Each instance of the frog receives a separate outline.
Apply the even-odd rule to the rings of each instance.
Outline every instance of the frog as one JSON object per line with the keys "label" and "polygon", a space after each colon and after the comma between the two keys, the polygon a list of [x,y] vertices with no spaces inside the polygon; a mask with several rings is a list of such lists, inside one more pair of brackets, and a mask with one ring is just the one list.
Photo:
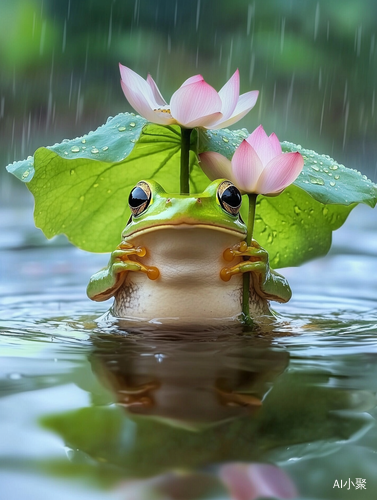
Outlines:
{"label": "frog", "polygon": [[228,179],[218,179],[209,184],[201,194],[173,194],[166,192],[156,180],[140,180],[130,192],[128,202],[131,214],[127,224],[121,235],[121,242],[111,254],[108,266],[91,276],[87,289],[87,296],[94,301],[104,301],[114,296],[114,302],[109,312],[112,317],[159,323],[175,323],[181,325],[211,323],[221,325],[240,320],[242,315],[242,299],[243,273],[250,273],[250,315],[254,320],[275,315],[270,307],[270,301],[287,302],[291,297],[291,289],[286,279],[270,267],[268,252],[253,239],[250,244],[246,244],[247,228],[240,214],[242,195],[238,188]]}

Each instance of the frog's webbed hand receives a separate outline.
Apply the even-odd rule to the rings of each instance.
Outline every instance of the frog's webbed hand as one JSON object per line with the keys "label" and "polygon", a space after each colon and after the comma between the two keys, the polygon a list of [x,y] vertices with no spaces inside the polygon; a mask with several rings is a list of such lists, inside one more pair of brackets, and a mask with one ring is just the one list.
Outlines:
{"label": "frog's webbed hand", "polygon": [[233,246],[225,250],[223,256],[228,262],[232,261],[234,257],[247,257],[249,258],[231,267],[223,268],[220,273],[220,278],[228,282],[233,275],[247,272],[251,272],[252,283],[256,292],[264,299],[282,302],[287,302],[291,297],[291,290],[287,281],[283,276],[270,268],[268,254],[254,239],[249,247],[245,241],[244,241]]}
{"label": "frog's webbed hand", "polygon": [[108,266],[92,276],[87,288],[87,294],[90,299],[97,301],[103,301],[108,299],[114,295],[124,282],[127,272],[132,271],[145,273],[149,279],[154,280],[158,278],[160,273],[156,267],[150,266],[146,266],[134,259],[134,256],[143,257],[146,255],[146,249],[143,247],[135,247],[128,243],[122,242],[115,251],[111,253],[110,260]]}

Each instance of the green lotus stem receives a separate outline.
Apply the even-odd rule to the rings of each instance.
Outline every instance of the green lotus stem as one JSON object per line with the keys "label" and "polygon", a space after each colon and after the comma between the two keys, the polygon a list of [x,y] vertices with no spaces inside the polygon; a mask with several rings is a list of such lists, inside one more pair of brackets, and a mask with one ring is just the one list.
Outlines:
{"label": "green lotus stem", "polygon": [[[248,272],[243,274],[243,284],[242,309],[243,321],[245,325],[249,326],[253,326],[253,321],[250,315],[249,307],[250,285],[250,273]],[[248,217],[247,226],[247,233],[246,242],[248,246],[250,246],[252,239],[255,217],[257,194],[252,193],[248,193],[249,203]]]}
{"label": "green lotus stem", "polygon": [[190,190],[189,177],[190,173],[189,169],[190,159],[190,138],[192,130],[193,129],[189,129],[181,127],[181,149],[180,172],[180,194],[189,194]]}

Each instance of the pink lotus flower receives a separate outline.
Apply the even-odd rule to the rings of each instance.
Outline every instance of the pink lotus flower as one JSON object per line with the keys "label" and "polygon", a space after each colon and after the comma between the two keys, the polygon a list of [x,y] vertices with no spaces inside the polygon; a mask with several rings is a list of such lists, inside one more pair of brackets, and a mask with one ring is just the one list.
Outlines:
{"label": "pink lotus flower", "polygon": [[195,75],[186,80],[173,95],[169,105],[165,101],[152,77],[148,74],[147,81],[130,69],[120,64],[121,84],[124,94],[131,105],[136,111],[150,122],[164,125],[177,124],[186,128],[202,127],[216,129],[227,127],[244,117],[255,105],[259,91],[251,91],[239,96],[239,73],[238,69],[219,92],[205,82],[201,75]]}
{"label": "pink lotus flower", "polygon": [[302,155],[298,152],[292,153],[282,153],[280,142],[274,133],[268,137],[261,124],[247,139],[242,142],[235,152],[231,161],[220,154],[215,152],[204,152],[199,155],[202,169],[211,180],[222,178],[230,179],[242,192],[269,195],[278,194],[295,180],[303,168],[304,162]]}
{"label": "pink lotus flower", "polygon": [[269,464],[255,463],[235,463],[237,462],[224,465],[220,469],[219,474],[220,478],[230,491],[232,500],[255,500],[262,497],[267,498],[292,499],[297,497],[298,493],[292,481],[282,470],[275,466]]}

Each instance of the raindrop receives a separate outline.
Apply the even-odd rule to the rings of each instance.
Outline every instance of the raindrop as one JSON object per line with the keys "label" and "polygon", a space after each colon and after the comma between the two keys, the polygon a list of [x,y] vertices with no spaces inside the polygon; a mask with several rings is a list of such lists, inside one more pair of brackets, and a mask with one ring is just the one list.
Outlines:
{"label": "raindrop", "polygon": [[323,215],[326,216],[328,212],[328,208],[326,207],[324,207],[322,211]]}
{"label": "raindrop", "polygon": [[107,151],[109,149],[108,146],[104,146],[102,149],[102,151]]}
{"label": "raindrop", "polygon": [[320,6],[318,1],[317,4],[315,14],[314,31],[314,40],[316,40],[318,32],[319,21],[320,17]]}
{"label": "raindrop", "polygon": [[178,5],[178,1],[176,1],[175,5],[174,20],[174,27],[176,27],[177,21],[177,13]]}
{"label": "raindrop", "polygon": [[131,126],[129,127],[135,127],[136,125],[136,123],[135,122],[131,122],[129,125]]}
{"label": "raindrop", "polygon": [[337,184],[333,181],[332,181],[329,183],[331,187],[333,187]]}
{"label": "raindrop", "polygon": [[349,102],[347,102],[345,112],[344,130],[343,139],[343,148],[345,147],[346,137],[347,128],[349,112]]}
{"label": "raindrop", "polygon": [[70,171],[70,175],[74,175],[75,174],[75,170],[73,169],[71,170]]}
{"label": "raindrop", "polygon": [[118,131],[121,132],[126,131],[126,127],[122,126],[120,126],[119,128],[118,126]]}
{"label": "raindrop", "polygon": [[30,170],[26,170],[22,175],[22,179],[23,179],[27,178],[30,172],[28,171]]}
{"label": "raindrop", "polygon": [[86,139],[82,139],[81,141],[84,145],[86,143]]}
{"label": "raindrop", "polygon": [[109,49],[111,44],[112,34],[112,30],[113,12],[113,6],[111,6],[110,15],[109,23],[109,27],[107,43],[107,49]]}
{"label": "raindrop", "polygon": [[355,45],[356,53],[359,58],[360,55],[361,45],[362,27],[361,25],[360,25],[357,30],[355,36]]}
{"label": "raindrop", "polygon": [[130,139],[130,142],[135,143],[136,143],[136,139]]}
{"label": "raindrop", "polygon": [[66,52],[65,51],[66,45],[66,40],[67,24],[67,20],[65,20],[64,23],[63,33],[62,48],[62,53]]}
{"label": "raindrop", "polygon": [[228,143],[229,141],[226,137],[222,137],[223,142]]}
{"label": "raindrop", "polygon": [[46,31],[46,21],[44,21],[42,25],[40,40],[39,53],[39,55],[42,55],[44,50],[45,39]]}
{"label": "raindrop", "polygon": [[333,165],[329,167],[331,171],[332,170],[337,170],[338,168],[338,166],[337,165]]}
{"label": "raindrop", "polygon": [[97,183],[93,185],[93,188],[96,188],[100,185]]}
{"label": "raindrop", "polygon": [[249,4],[248,8],[247,21],[247,32],[246,30],[247,37],[250,33],[250,30],[252,17],[254,13],[255,9],[255,2],[254,5],[250,4]]}
{"label": "raindrop", "polygon": [[294,212],[298,215],[301,213],[301,209],[296,205],[294,208]]}
{"label": "raindrop", "polygon": [[1,98],[0,113],[0,118],[3,118],[4,116],[5,99],[5,97],[3,97]]}
{"label": "raindrop", "polygon": [[339,175],[335,175],[334,178],[335,180],[339,180],[340,176]]}
{"label": "raindrop", "polygon": [[311,165],[311,168],[316,171],[318,172],[320,170],[319,167],[315,166],[316,165]]}
{"label": "raindrop", "polygon": [[76,153],[80,152],[80,148],[76,146],[73,146],[71,149],[72,152]]}
{"label": "raindrop", "polygon": [[309,173],[309,179],[312,184],[320,185],[324,185],[325,184],[323,179],[319,177],[317,177],[311,176]]}
{"label": "raindrop", "polygon": [[201,0],[198,0],[197,4],[196,19],[196,31],[198,31],[199,20],[200,16],[200,8]]}
{"label": "raindrop", "polygon": [[284,46],[285,26],[285,23],[286,19],[284,18],[282,19],[281,28],[280,46],[280,51],[282,54]]}
{"label": "raindrop", "polygon": [[95,148],[92,148],[91,152],[92,154],[96,154],[100,152],[99,151],[98,149],[94,147]]}

